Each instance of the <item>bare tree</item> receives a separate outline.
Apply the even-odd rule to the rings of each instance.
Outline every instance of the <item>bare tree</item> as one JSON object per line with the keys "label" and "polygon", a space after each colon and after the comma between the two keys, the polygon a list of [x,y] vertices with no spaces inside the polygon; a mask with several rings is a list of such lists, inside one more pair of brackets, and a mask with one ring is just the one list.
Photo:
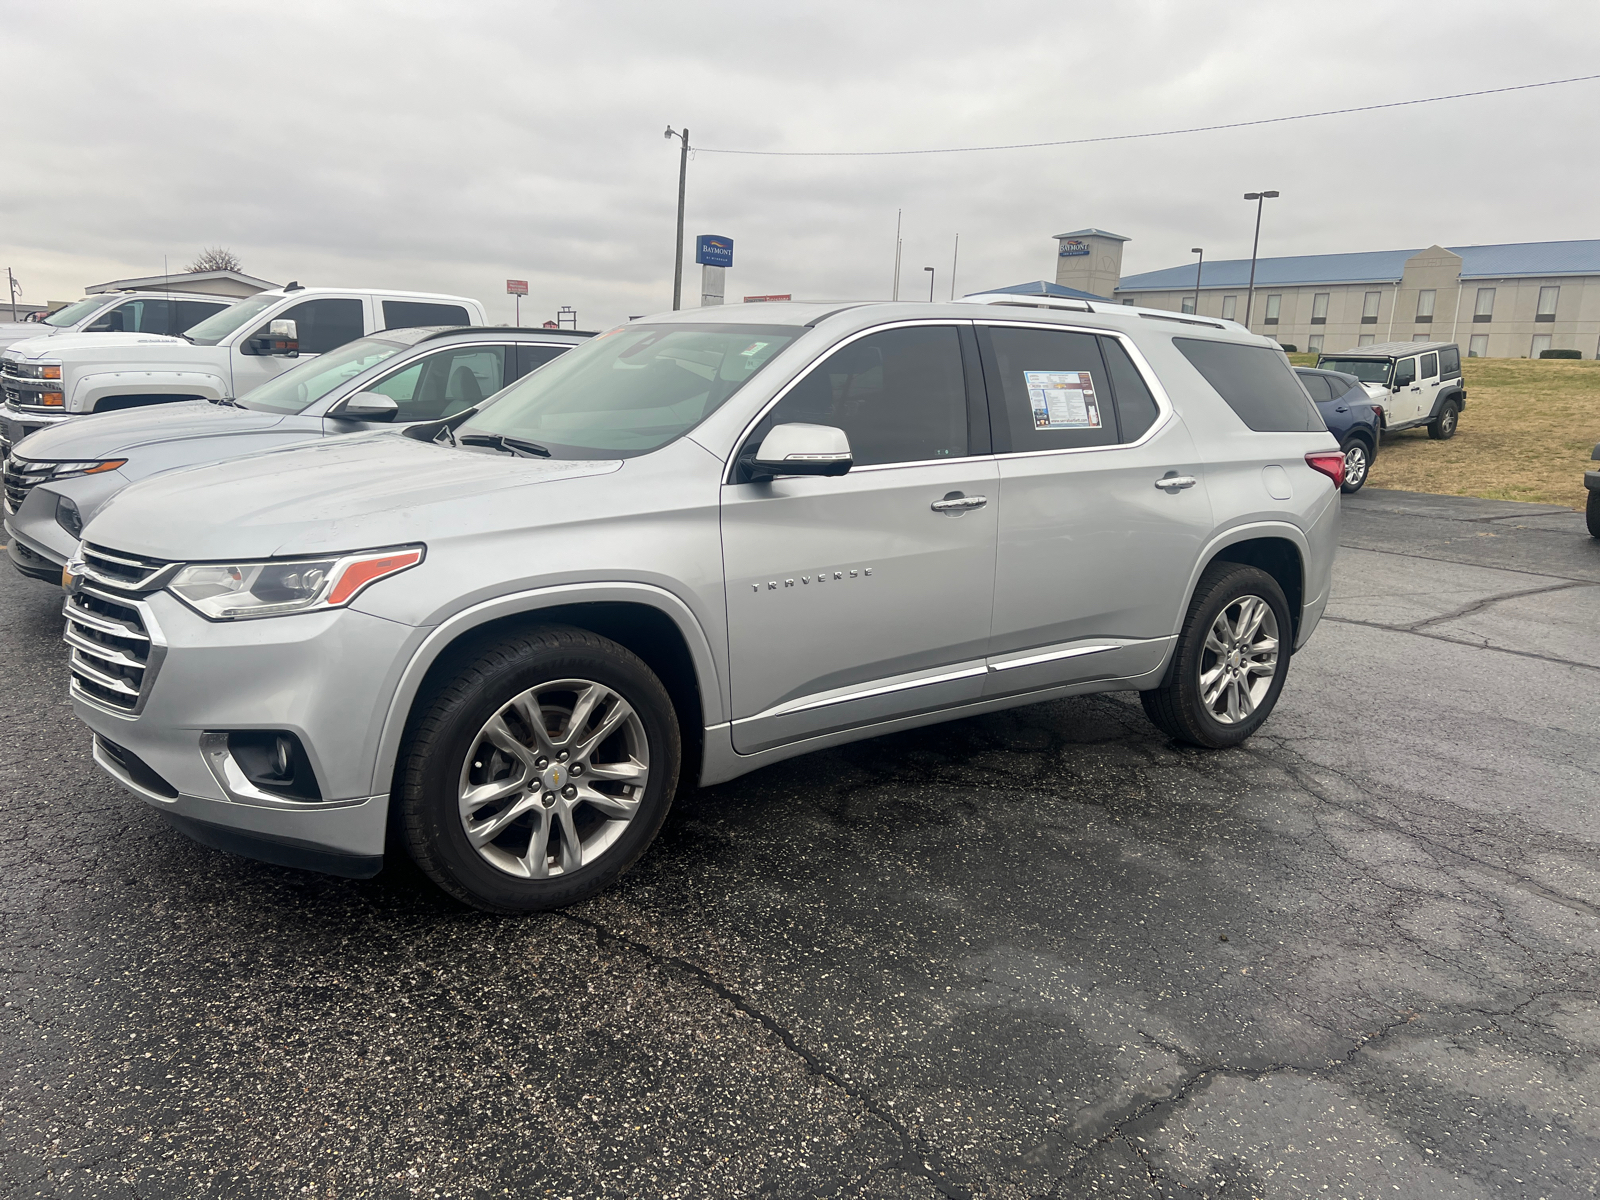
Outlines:
{"label": "bare tree", "polygon": [[189,273],[228,270],[238,272],[242,271],[240,260],[231,250],[223,247],[204,248],[195,261],[185,269]]}

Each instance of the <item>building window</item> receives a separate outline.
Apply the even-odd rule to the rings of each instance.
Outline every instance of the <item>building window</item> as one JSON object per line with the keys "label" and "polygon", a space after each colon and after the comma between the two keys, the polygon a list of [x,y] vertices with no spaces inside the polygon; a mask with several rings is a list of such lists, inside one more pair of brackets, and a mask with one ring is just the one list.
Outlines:
{"label": "building window", "polygon": [[1313,299],[1313,306],[1311,320],[1312,324],[1326,324],[1330,293],[1315,293]]}
{"label": "building window", "polygon": [[1415,321],[1419,324],[1431,322],[1434,315],[1436,295],[1436,289],[1419,290]]}
{"label": "building window", "polygon": [[1377,291],[1368,291],[1364,295],[1361,323],[1366,324],[1375,324],[1378,320],[1381,292]]}
{"label": "building window", "polygon": [[1432,335],[1428,333],[1417,333],[1419,334],[1414,334],[1412,339],[1414,343],[1420,343],[1427,342],[1431,340]]}
{"label": "building window", "polygon": [[1492,318],[1496,288],[1478,288],[1476,296],[1476,303],[1473,321],[1478,323],[1489,322]]}
{"label": "building window", "polygon": [[1124,296],[1120,302],[1124,305],[1137,305],[1138,302],[1137,297],[1131,296]]}
{"label": "building window", "polygon": [[1358,346],[1365,346],[1374,344],[1375,340],[1375,335],[1371,334],[1361,334],[1358,338]]}
{"label": "building window", "polygon": [[1195,297],[1192,295],[1186,295],[1182,298],[1181,305],[1181,312],[1187,314],[1193,314],[1195,311]]}
{"label": "building window", "polygon": [[1468,351],[1468,358],[1480,358],[1487,357],[1488,341],[1488,335],[1484,334],[1470,336]]}
{"label": "building window", "polygon": [[1320,334],[1314,334],[1309,336],[1307,346],[1308,352],[1319,353],[1323,350],[1324,335]]}
{"label": "building window", "polygon": [[1560,289],[1559,286],[1540,287],[1536,322],[1553,322],[1555,319]]}
{"label": "building window", "polygon": [[1222,318],[1226,320],[1235,320],[1236,308],[1237,295],[1225,295],[1223,299],[1222,314]]}
{"label": "building window", "polygon": [[1281,295],[1273,294],[1267,297],[1266,306],[1265,325],[1278,325],[1281,306]]}
{"label": "building window", "polygon": [[1548,334],[1539,334],[1532,337],[1529,357],[1537,359],[1543,352],[1551,349],[1552,337]]}

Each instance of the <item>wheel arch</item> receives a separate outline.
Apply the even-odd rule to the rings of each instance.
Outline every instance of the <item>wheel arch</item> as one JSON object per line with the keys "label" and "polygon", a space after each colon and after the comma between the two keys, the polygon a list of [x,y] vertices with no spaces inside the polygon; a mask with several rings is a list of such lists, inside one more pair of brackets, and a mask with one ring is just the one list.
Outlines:
{"label": "wheel arch", "polygon": [[374,794],[391,791],[395,764],[412,717],[453,666],[477,647],[535,625],[567,625],[584,629],[614,641],[638,655],[663,682],[677,714],[683,746],[682,779],[698,779],[705,728],[722,722],[723,703],[716,662],[703,628],[687,605],[669,592],[652,586],[620,584],[550,589],[511,596],[473,606],[439,624],[418,647],[402,673],[380,733],[373,777]]}
{"label": "wheel arch", "polygon": [[1298,641],[1305,602],[1305,565],[1309,549],[1304,535],[1296,526],[1275,522],[1264,522],[1229,530],[1206,548],[1189,583],[1182,612],[1187,613],[1201,575],[1215,562],[1232,562],[1257,567],[1273,577],[1283,591],[1289,606],[1293,628],[1292,646]]}
{"label": "wheel arch", "polygon": [[216,399],[229,394],[228,383],[219,376],[208,372],[131,370],[122,372],[87,375],[80,379],[72,393],[73,413],[88,413],[167,402],[173,399]]}

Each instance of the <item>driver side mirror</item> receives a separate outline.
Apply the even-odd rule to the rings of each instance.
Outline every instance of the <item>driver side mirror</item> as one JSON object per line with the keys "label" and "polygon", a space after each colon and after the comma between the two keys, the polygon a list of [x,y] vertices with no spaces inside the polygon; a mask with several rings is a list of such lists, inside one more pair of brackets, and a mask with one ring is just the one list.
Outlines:
{"label": "driver side mirror", "polygon": [[376,392],[357,392],[345,398],[333,406],[325,415],[339,419],[376,422],[392,421],[398,412],[398,405],[392,398]]}
{"label": "driver side mirror", "polygon": [[839,476],[848,472],[854,463],[846,432],[836,427],[804,423],[787,423],[773,427],[765,437],[756,452],[750,470],[751,479],[769,479],[777,475],[806,475]]}
{"label": "driver side mirror", "polygon": [[280,318],[270,321],[266,334],[249,339],[248,352],[258,355],[297,357],[299,352],[296,320]]}

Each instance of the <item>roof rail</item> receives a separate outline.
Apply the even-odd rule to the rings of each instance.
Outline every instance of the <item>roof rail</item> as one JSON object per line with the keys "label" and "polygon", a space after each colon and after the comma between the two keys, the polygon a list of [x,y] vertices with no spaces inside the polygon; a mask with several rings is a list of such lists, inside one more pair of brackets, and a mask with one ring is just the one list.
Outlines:
{"label": "roof rail", "polygon": [[999,306],[1052,309],[1080,312],[1093,312],[1097,311],[1091,302],[1075,298],[1056,297],[1015,293],[978,293],[962,297],[962,302]]}

